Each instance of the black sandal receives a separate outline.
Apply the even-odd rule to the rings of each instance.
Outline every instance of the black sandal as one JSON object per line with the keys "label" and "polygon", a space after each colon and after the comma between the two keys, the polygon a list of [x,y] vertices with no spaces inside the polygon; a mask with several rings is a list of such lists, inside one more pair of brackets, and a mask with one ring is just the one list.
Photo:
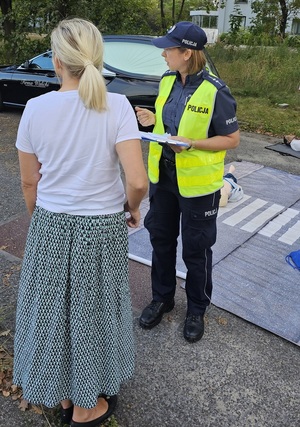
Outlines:
{"label": "black sandal", "polygon": [[86,422],[76,422],[72,420],[71,423],[71,427],[97,427],[101,424],[107,419],[111,416],[116,407],[117,401],[117,395],[112,396],[108,396],[102,395],[101,397],[105,399],[108,404],[108,408],[106,412],[101,416],[94,420]]}
{"label": "black sandal", "polygon": [[70,407],[65,409],[61,407],[60,410],[60,418],[62,425],[70,425],[72,420],[74,405],[73,405]]}

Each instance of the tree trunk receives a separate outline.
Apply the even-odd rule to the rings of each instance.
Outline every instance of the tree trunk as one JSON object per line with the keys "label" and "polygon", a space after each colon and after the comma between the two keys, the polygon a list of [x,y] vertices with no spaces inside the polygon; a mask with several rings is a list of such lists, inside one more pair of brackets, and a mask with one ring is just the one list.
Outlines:
{"label": "tree trunk", "polygon": [[180,21],[181,21],[181,17],[182,15],[185,2],[185,0],[182,0],[181,3],[181,5],[177,20]]}
{"label": "tree trunk", "polygon": [[4,34],[4,38],[8,38],[11,34],[15,27],[15,23],[14,22],[10,16],[10,14],[12,11],[12,0],[0,0],[1,11],[3,16],[3,23],[2,23]]}
{"label": "tree trunk", "polygon": [[162,32],[165,33],[167,29],[166,20],[164,10],[164,0],[160,0],[160,4],[161,18],[161,24]]}
{"label": "tree trunk", "polygon": [[279,29],[281,38],[283,39],[285,38],[285,34],[288,16],[288,10],[287,5],[285,0],[279,0],[281,12],[280,22]]}
{"label": "tree trunk", "polygon": [[172,27],[175,23],[175,0],[173,0],[172,5]]}

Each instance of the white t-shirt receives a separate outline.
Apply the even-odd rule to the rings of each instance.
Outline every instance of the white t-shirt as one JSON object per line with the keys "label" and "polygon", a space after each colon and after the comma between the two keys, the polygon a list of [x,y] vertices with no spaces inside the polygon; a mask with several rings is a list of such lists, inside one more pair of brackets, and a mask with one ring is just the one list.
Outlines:
{"label": "white t-shirt", "polygon": [[40,172],[42,176],[38,184],[36,205],[53,212],[77,215],[90,215],[109,214],[122,211],[125,199],[124,188],[121,178],[119,162],[114,144],[131,139],[139,139],[139,134],[137,122],[133,109],[125,96],[112,93],[107,94],[108,110],[101,113],[85,108],[76,90],[63,92],[53,91],[28,101],[20,122],[16,143],[16,147],[23,152],[35,154],[41,164]]}

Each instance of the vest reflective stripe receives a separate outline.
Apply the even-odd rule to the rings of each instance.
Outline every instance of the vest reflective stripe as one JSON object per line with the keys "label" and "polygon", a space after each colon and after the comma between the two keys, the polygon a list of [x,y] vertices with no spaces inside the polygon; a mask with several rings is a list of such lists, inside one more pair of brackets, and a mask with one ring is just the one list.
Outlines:
{"label": "vest reflective stripe", "polygon": [[[225,151],[214,151],[194,150],[192,149],[175,155],[178,184],[180,194],[185,197],[193,197],[213,193],[223,186],[224,165]],[[193,139],[203,139],[207,138],[209,128],[213,112],[217,92],[217,88],[205,79],[189,100],[186,106],[179,124],[178,134]],[[170,93],[176,77],[174,74],[163,78],[160,84],[159,94],[155,105],[156,111],[156,124],[153,131],[155,133],[162,134],[165,132],[162,120],[162,109]],[[150,146],[148,161],[148,171],[150,182],[157,183],[159,179],[159,162],[163,148],[158,144],[153,142]]]}

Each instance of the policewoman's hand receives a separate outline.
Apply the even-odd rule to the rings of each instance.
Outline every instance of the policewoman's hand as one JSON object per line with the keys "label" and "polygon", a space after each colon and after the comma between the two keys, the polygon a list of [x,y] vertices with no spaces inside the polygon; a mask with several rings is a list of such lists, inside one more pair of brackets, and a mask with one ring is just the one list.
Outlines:
{"label": "policewoman's hand", "polygon": [[189,145],[188,147],[176,145],[170,144],[169,145],[175,153],[180,153],[183,151],[189,150],[192,146],[192,140],[184,137],[178,136],[170,136],[170,139],[187,143]]}
{"label": "policewoman's hand", "polygon": [[151,111],[147,109],[138,107],[135,107],[135,109],[138,121],[141,125],[145,127],[149,126],[154,125],[156,121],[155,114]]}

